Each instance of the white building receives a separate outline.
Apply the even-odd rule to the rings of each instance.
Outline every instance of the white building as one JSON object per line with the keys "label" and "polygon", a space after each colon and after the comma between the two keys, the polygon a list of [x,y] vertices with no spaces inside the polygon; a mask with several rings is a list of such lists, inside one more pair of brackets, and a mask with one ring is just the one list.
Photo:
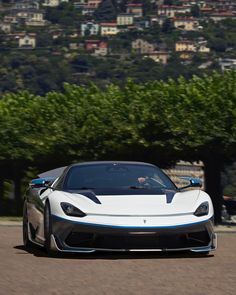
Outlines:
{"label": "white building", "polygon": [[69,0],[44,0],[44,3],[42,4],[43,6],[56,7],[62,3],[65,2],[69,2]]}
{"label": "white building", "polygon": [[99,33],[99,25],[93,22],[88,22],[86,23],[82,23],[81,26],[81,35],[84,36],[98,35]]}
{"label": "white building", "polygon": [[117,23],[100,23],[100,30],[101,36],[112,36],[118,34],[119,30],[117,26]]}
{"label": "white building", "polygon": [[236,59],[228,58],[220,58],[219,60],[219,64],[221,68],[222,71],[233,69],[236,69]]}
{"label": "white building", "polygon": [[4,32],[5,33],[10,33],[11,31],[12,26],[10,22],[0,22],[0,30]]}
{"label": "white building", "polygon": [[134,18],[133,14],[121,13],[123,14],[118,14],[117,19],[117,25],[120,26],[125,26],[132,25],[134,22]]}
{"label": "white building", "polygon": [[32,49],[34,49],[36,46],[36,34],[34,33],[21,33],[17,35],[18,40],[19,48]]}

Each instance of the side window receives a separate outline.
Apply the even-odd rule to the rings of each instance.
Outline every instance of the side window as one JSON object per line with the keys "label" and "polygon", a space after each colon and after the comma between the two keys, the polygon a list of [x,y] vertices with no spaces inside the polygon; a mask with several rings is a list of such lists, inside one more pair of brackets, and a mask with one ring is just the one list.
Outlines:
{"label": "side window", "polygon": [[63,186],[64,179],[63,175],[62,177],[60,177],[54,182],[53,187],[59,190],[61,190]]}
{"label": "side window", "polygon": [[163,180],[160,176],[159,174],[155,173],[154,172],[153,179],[154,180],[159,184],[164,187],[165,187],[165,184]]}

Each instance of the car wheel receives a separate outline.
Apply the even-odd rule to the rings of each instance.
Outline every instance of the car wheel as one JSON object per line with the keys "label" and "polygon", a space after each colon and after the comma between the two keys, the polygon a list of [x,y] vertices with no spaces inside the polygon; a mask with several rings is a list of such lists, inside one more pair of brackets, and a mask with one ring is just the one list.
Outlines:
{"label": "car wheel", "polygon": [[51,211],[49,202],[46,202],[44,212],[44,233],[45,241],[44,245],[47,253],[49,256],[53,256],[54,252],[51,248],[51,240],[52,228],[51,215]]}
{"label": "car wheel", "polygon": [[203,251],[205,252],[200,252],[200,255],[205,256],[209,255],[210,251]]}
{"label": "car wheel", "polygon": [[27,249],[32,248],[32,244],[33,245],[29,238],[29,231],[28,233],[29,227],[28,219],[27,208],[26,201],[24,202],[23,211],[23,222],[22,227],[23,239],[24,247]]}

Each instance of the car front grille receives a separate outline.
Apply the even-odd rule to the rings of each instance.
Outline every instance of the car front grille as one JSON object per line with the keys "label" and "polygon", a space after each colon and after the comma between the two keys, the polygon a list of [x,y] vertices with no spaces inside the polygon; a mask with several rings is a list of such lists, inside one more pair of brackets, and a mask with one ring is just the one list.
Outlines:
{"label": "car front grille", "polygon": [[202,247],[206,246],[210,243],[210,239],[209,235],[207,231],[199,231],[201,232],[196,232],[180,234],[165,234],[155,233],[149,234],[145,233],[123,234],[105,234],[87,233],[83,233],[71,232],[66,239],[65,242],[69,247],[76,247],[104,249],[159,249],[176,249],[181,248]]}

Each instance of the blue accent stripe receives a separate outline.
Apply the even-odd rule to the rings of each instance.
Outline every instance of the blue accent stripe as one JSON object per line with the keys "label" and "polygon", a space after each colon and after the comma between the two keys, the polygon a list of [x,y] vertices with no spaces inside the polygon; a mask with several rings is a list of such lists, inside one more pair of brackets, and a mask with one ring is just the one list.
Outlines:
{"label": "blue accent stripe", "polygon": [[193,223],[176,225],[172,226],[125,226],[117,225],[99,224],[83,222],[78,221],[70,220],[54,215],[52,215],[52,217],[59,221],[60,221],[77,224],[87,226],[99,227],[106,228],[128,228],[133,229],[131,228],[139,229],[137,228],[144,229],[154,229],[154,228],[158,229],[162,229],[166,228],[168,229],[181,228],[190,226],[203,224],[208,222],[212,219],[210,218],[206,220]]}

